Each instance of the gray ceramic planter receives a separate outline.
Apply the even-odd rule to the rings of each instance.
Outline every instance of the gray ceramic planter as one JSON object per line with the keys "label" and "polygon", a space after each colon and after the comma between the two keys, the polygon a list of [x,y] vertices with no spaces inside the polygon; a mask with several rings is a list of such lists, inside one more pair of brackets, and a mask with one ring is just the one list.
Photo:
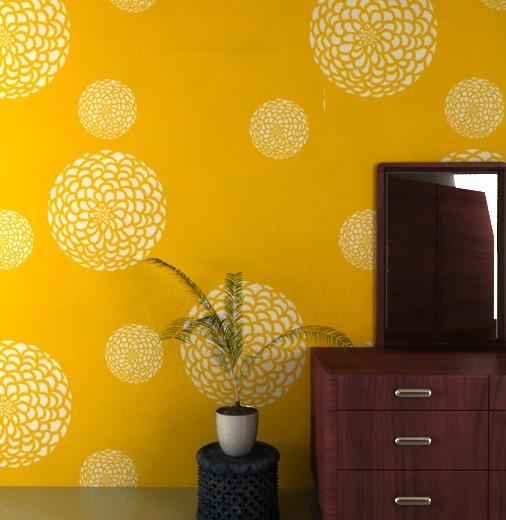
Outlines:
{"label": "gray ceramic planter", "polygon": [[256,438],[258,427],[258,410],[251,407],[242,406],[240,407],[234,406],[232,407],[222,407],[216,410],[216,425],[218,440],[221,448],[226,455],[233,456],[243,456],[248,454],[253,448]]}

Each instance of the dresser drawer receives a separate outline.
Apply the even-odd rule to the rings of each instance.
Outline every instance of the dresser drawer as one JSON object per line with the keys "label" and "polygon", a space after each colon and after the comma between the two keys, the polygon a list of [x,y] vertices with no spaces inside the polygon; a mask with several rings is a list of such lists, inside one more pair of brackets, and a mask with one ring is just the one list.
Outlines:
{"label": "dresser drawer", "polygon": [[490,376],[490,385],[489,404],[491,410],[506,410],[506,376]]}
{"label": "dresser drawer", "polygon": [[[338,476],[338,519],[351,520],[485,520],[488,516],[487,472],[476,471],[470,472],[455,471],[451,472],[442,471],[438,472],[348,471],[339,471]],[[430,498],[430,505],[397,505],[395,499],[400,497],[400,504],[408,504],[406,497]],[[493,516],[494,520],[501,518]]]}
{"label": "dresser drawer", "polygon": [[338,411],[338,469],[371,470],[486,470],[488,466],[488,412],[398,411]]}
{"label": "dresser drawer", "polygon": [[492,470],[506,470],[506,412],[490,412],[489,421],[489,468]]}
{"label": "dresser drawer", "polygon": [[488,410],[488,376],[464,376],[396,375],[341,375],[338,381],[338,407],[342,410]]}
{"label": "dresser drawer", "polygon": [[491,471],[489,475],[489,518],[492,520],[506,520],[506,471]]}

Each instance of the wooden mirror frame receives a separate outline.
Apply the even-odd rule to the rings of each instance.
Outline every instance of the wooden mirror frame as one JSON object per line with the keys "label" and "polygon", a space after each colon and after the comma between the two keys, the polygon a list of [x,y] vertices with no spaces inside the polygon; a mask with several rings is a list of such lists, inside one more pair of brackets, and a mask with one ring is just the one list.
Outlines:
{"label": "wooden mirror frame", "polygon": [[[506,162],[414,162],[412,163],[381,163],[377,165],[376,206],[376,346],[385,349],[429,350],[492,351],[503,351],[506,347],[506,301],[504,293],[506,276],[505,233],[504,217],[506,196],[504,176],[506,172]],[[498,174],[497,241],[498,254],[497,293],[497,308],[498,332],[496,340],[459,341],[455,340],[442,341],[428,340],[389,340],[385,338],[386,326],[385,314],[386,304],[385,278],[386,258],[386,250],[385,246],[386,236],[385,228],[386,216],[386,177],[388,173],[400,173],[443,172],[468,173],[473,170],[479,172],[489,172]]]}

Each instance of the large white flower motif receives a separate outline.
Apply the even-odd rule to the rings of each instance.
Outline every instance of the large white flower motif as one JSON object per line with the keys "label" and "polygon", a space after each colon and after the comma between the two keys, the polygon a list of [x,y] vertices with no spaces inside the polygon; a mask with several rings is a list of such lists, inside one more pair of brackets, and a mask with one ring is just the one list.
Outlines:
{"label": "large white flower motif", "polygon": [[355,267],[366,270],[373,270],[375,259],[375,227],[376,215],[374,210],[367,209],[365,210],[357,211],[347,218],[341,227],[339,237],[339,247],[345,259]]}
{"label": "large white flower motif", "polygon": [[302,148],[307,141],[309,129],[307,116],[302,108],[291,100],[285,99],[276,99],[265,102],[257,108],[251,119],[250,126],[250,136],[255,147],[267,157],[275,159],[285,159],[296,155]]}
{"label": "large white flower motif", "polygon": [[136,487],[138,480],[136,467],[132,459],[127,455],[118,450],[110,449],[106,449],[91,454],[84,462],[81,467],[80,474],[80,487]]}
{"label": "large white flower motif", "polygon": [[[258,353],[262,346],[279,335],[303,324],[295,305],[282,294],[269,286],[256,283],[244,282],[243,292],[244,344],[244,351],[237,366],[242,367],[246,357]],[[253,363],[242,380],[241,391],[241,401],[248,405],[260,407],[273,402],[285,394],[302,372],[305,360],[305,342],[291,340],[265,351],[261,358]],[[197,335],[191,343],[183,344],[181,348],[181,356],[187,373],[200,392],[221,405],[233,403],[235,399],[233,386],[221,367],[212,359],[210,349],[205,339]],[[218,313],[224,312],[224,287],[220,286],[209,294],[209,298]],[[198,311],[195,306],[190,312],[190,316],[196,316]]]}
{"label": "large white flower motif", "polygon": [[27,96],[38,91],[52,81],[59,69],[64,65],[69,50],[70,28],[65,5],[59,0],[0,0],[0,98],[15,98]]}
{"label": "large white flower motif", "polygon": [[498,10],[506,10],[506,0],[481,0],[481,3],[490,8]]}
{"label": "large white flower motif", "polygon": [[35,346],[3,339],[0,343],[0,468],[4,467],[15,468],[29,465],[38,461],[53,451],[56,446],[66,433],[71,419],[71,394],[68,387],[68,381],[59,364],[47,354]]}
{"label": "large white flower motif", "polygon": [[446,156],[441,159],[441,162],[502,162],[503,158],[501,154],[493,152],[471,148],[461,152],[451,152]]}
{"label": "large white flower motif", "polygon": [[121,81],[105,79],[93,83],[84,90],[80,98],[78,108],[78,116],[85,130],[95,137],[103,139],[112,139],[120,137],[129,131],[136,118],[137,106],[135,97],[131,89]]}
{"label": "large white flower motif", "polygon": [[29,222],[23,215],[11,210],[0,210],[0,270],[14,269],[24,263],[32,251],[33,247],[34,238],[31,226]]}
{"label": "large white flower motif", "polygon": [[430,0],[319,0],[317,5],[313,10],[310,28],[310,41],[315,61],[328,79],[347,92],[364,96],[378,97],[395,94],[403,90],[416,81],[432,60],[436,47],[437,23]]}
{"label": "large white flower motif", "polygon": [[48,217],[54,239],[65,254],[83,267],[111,271],[124,269],[144,259],[161,237],[165,226],[166,202],[161,185],[155,173],[146,164],[129,154],[118,152],[103,151],[93,154],[85,154],[66,167],[58,177],[50,193]]}
{"label": "large white flower motif", "polygon": [[163,364],[163,355],[162,342],[158,334],[147,326],[138,324],[130,324],[119,328],[109,337],[106,347],[105,354],[107,366],[114,376],[125,383],[141,383],[149,380],[155,376]]}
{"label": "large white flower motif", "polygon": [[138,13],[146,10],[155,5],[155,0],[111,0],[112,4],[114,5],[123,11],[133,13]]}
{"label": "large white flower motif", "polygon": [[473,77],[459,82],[450,90],[445,102],[445,112],[448,122],[454,131],[466,137],[475,138],[481,138],[493,132],[502,121],[504,112],[503,96],[499,88],[494,84],[486,79]]}

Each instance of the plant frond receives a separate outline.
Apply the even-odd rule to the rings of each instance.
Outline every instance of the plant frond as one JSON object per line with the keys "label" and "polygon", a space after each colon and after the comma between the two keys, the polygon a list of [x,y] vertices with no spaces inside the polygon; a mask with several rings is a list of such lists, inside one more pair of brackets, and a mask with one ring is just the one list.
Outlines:
{"label": "plant frond", "polygon": [[326,326],[317,326],[309,325],[292,329],[292,330],[280,335],[269,342],[256,354],[256,357],[260,357],[264,351],[276,345],[279,345],[287,341],[291,341],[301,339],[306,339],[312,342],[325,344],[329,346],[349,348],[353,346],[351,340],[342,332],[334,328]]}
{"label": "plant frond", "polygon": [[230,361],[226,354],[216,347],[215,349],[210,355],[220,368],[225,372],[228,377],[232,377],[232,371],[230,365]]}
{"label": "plant frond", "polygon": [[176,320],[165,329],[161,335],[161,339],[176,339],[186,344],[192,341],[195,334],[200,333],[210,342],[212,346],[220,349],[226,351],[226,345],[223,336],[221,319],[215,315],[211,315],[198,318],[181,318]]}
{"label": "plant frond", "polygon": [[166,269],[176,276],[176,277],[198,301],[200,305],[204,308],[207,314],[216,314],[215,310],[213,306],[202,289],[182,271],[170,264],[158,258],[149,258],[144,260],[144,262]]}
{"label": "plant frond", "polygon": [[176,336],[182,331],[188,327],[192,326],[193,319],[188,317],[183,318],[179,318],[175,320],[166,327],[160,334],[160,339],[165,340],[176,339]]}
{"label": "plant frond", "polygon": [[243,303],[243,288],[244,282],[242,278],[242,272],[236,273],[227,273],[225,279],[225,317],[228,324],[229,330],[228,338],[230,342],[230,356],[234,367],[243,350],[243,329],[244,323],[242,311]]}
{"label": "plant frond", "polygon": [[[177,339],[188,344],[196,329],[200,328],[203,334],[213,343],[226,353],[231,350],[230,346],[232,333],[231,327],[227,326],[226,321],[219,317],[214,307],[202,289],[182,271],[174,266],[158,258],[149,258],[144,261],[165,269],[172,273],[189,291],[197,299],[200,306],[203,310],[204,316],[195,320],[188,318],[189,326],[185,327],[183,323],[184,318],[177,320],[164,331],[163,339]],[[179,331],[176,329],[182,326]]]}
{"label": "plant frond", "polygon": [[257,359],[257,355],[250,355],[243,357],[242,361],[241,370],[241,377],[247,377],[251,372],[251,367]]}
{"label": "plant frond", "polygon": [[214,315],[206,316],[199,318],[192,318],[190,317],[180,318],[172,322],[167,328],[163,330],[160,336],[162,340],[176,339],[184,343],[190,342],[193,336],[199,327],[204,326],[205,322],[216,319]]}

